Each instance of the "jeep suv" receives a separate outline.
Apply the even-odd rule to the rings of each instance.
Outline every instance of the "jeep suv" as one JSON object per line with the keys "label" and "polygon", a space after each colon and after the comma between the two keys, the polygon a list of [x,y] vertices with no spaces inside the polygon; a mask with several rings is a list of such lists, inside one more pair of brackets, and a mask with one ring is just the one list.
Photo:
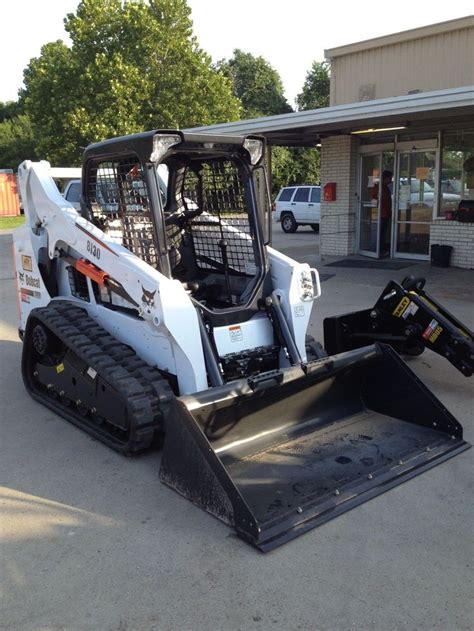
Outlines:
{"label": "jeep suv", "polygon": [[320,204],[321,186],[301,186],[285,187],[281,189],[276,198],[274,206],[276,221],[281,222],[282,230],[287,233],[292,233],[296,231],[299,225],[310,225],[313,230],[319,231],[320,213]]}

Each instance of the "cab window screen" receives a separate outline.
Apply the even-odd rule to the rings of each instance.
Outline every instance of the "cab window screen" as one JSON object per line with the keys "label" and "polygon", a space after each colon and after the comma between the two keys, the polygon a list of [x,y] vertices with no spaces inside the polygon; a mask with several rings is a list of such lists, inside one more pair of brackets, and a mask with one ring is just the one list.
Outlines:
{"label": "cab window screen", "polygon": [[114,240],[154,267],[158,267],[158,255],[156,243],[154,226],[144,174],[144,170],[137,157],[130,155],[93,163],[89,167],[88,180],[86,193],[88,203],[93,215],[95,223]]}
{"label": "cab window screen", "polygon": [[310,201],[314,203],[320,203],[320,188],[314,188],[312,189],[311,190],[311,194]]}

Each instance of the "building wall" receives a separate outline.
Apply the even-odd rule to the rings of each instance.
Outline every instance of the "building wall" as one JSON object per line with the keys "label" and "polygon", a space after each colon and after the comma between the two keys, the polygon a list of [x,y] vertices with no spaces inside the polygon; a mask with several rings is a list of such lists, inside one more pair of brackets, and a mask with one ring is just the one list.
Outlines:
{"label": "building wall", "polygon": [[432,244],[447,245],[452,246],[450,266],[468,269],[474,269],[474,223],[463,223],[456,221],[448,221],[441,219],[433,221],[430,231],[430,249]]}
{"label": "building wall", "polygon": [[355,253],[356,243],[356,221],[358,200],[357,195],[357,173],[359,140],[355,137],[348,135],[322,138],[321,159],[321,182],[322,186],[328,182],[336,182],[336,202],[325,202],[321,198],[320,243],[321,255],[338,255],[343,256]]}
{"label": "building wall", "polygon": [[415,91],[425,92],[460,87],[474,84],[474,17],[457,20],[442,24],[397,34],[326,51],[331,63],[330,106],[405,95]]}

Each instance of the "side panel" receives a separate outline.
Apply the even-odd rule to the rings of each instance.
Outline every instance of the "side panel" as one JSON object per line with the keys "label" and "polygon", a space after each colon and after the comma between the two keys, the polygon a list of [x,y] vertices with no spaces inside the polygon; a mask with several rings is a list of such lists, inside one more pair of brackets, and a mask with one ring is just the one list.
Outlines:
{"label": "side panel", "polygon": [[274,290],[279,294],[282,308],[302,359],[306,362],[305,338],[312,310],[314,298],[318,297],[316,293],[310,298],[304,298],[306,284],[311,281],[311,270],[307,263],[298,263],[275,249],[268,246],[267,250],[271,268],[271,275]]}
{"label": "side panel", "polygon": [[214,340],[219,354],[221,356],[228,354],[256,348],[262,346],[269,346],[273,344],[273,331],[271,323],[265,314],[261,314],[248,321],[233,325],[217,327],[213,329]]}
{"label": "side panel", "polygon": [[41,276],[38,266],[38,260],[39,250],[46,247],[46,240],[45,236],[35,236],[26,225],[14,231],[13,253],[16,276],[16,286],[20,320],[18,325],[20,330],[24,332],[29,314],[32,309],[45,306],[49,303],[51,298]]}

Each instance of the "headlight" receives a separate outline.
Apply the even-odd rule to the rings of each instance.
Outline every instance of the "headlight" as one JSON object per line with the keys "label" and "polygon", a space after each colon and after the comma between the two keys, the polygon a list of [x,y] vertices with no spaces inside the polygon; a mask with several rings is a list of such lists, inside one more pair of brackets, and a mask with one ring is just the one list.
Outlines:
{"label": "headlight", "polygon": [[152,153],[150,157],[150,162],[159,162],[171,147],[175,145],[180,143],[182,139],[180,135],[175,134],[165,135],[156,134],[153,138],[153,148]]}
{"label": "headlight", "polygon": [[252,166],[259,163],[262,157],[263,153],[263,141],[256,139],[250,138],[246,138],[243,144],[244,148],[249,152]]}

